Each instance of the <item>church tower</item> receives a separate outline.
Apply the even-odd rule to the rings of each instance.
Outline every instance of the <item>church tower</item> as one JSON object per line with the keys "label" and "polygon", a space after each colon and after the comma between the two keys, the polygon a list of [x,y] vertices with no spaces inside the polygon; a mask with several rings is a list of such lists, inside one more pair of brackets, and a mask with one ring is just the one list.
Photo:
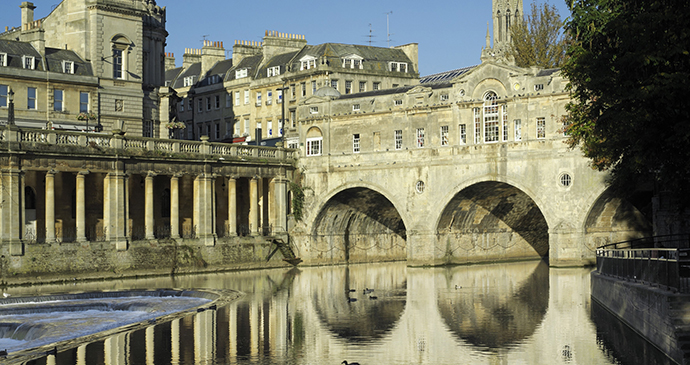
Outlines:
{"label": "church tower", "polygon": [[491,34],[489,26],[487,24],[487,33],[486,46],[482,51],[482,62],[491,60],[504,63],[513,63],[512,59],[506,54],[510,47],[511,41],[510,30],[511,26],[517,22],[522,20],[523,12],[523,0],[492,0],[492,23],[491,27],[493,30],[493,47],[491,44]]}

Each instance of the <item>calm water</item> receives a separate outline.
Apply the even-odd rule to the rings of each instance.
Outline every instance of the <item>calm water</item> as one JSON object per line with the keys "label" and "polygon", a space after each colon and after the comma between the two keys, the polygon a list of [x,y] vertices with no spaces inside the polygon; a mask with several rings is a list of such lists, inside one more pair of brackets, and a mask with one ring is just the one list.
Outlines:
{"label": "calm water", "polygon": [[[591,302],[589,269],[554,269],[541,262],[528,262],[443,268],[409,268],[402,264],[381,264],[265,270],[204,275],[22,288],[9,290],[12,295],[36,295],[55,292],[139,288],[223,288],[239,290],[247,294],[229,306],[190,315],[184,318],[116,336],[72,349],[60,349],[59,353],[29,363],[46,364],[340,364],[343,360],[368,364],[663,364],[670,363],[644,341]],[[367,295],[363,292],[365,288],[375,289]]]}

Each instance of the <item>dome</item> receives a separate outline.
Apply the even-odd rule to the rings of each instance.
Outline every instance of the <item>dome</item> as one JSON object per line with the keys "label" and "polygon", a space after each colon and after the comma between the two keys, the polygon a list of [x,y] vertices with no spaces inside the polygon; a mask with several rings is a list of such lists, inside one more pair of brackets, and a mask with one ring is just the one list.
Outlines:
{"label": "dome", "polygon": [[329,86],[318,88],[314,94],[315,96],[332,98],[333,99],[338,98],[342,95],[337,90]]}

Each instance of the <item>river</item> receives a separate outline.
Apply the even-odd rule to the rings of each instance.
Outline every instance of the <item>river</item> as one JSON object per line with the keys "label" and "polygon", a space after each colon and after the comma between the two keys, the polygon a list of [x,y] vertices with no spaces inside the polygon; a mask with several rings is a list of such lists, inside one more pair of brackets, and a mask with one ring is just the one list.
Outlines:
{"label": "river", "polygon": [[194,314],[71,349],[60,349],[58,353],[29,363],[42,364],[341,364],[344,360],[361,364],[589,364],[669,364],[669,360],[591,301],[589,268],[550,268],[542,261],[527,262],[430,268],[412,268],[400,263],[290,268],[169,277],[9,288],[7,292],[17,296],[79,291],[168,288],[200,289],[205,288],[240,290],[246,295],[226,306]]}

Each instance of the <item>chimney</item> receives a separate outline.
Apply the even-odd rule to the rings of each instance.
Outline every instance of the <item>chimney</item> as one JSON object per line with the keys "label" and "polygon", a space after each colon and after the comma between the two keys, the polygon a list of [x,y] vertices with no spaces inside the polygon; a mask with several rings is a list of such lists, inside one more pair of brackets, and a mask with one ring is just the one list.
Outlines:
{"label": "chimney", "polygon": [[164,63],[165,71],[167,71],[173,69],[176,67],[174,54],[172,53],[166,52],[165,55],[165,65]]}
{"label": "chimney", "polygon": [[34,9],[36,8],[33,3],[29,2],[23,2],[20,6],[21,10],[21,24],[22,26],[26,24],[31,23],[34,21]]}
{"label": "chimney", "polygon": [[413,66],[412,70],[415,72],[419,72],[418,65],[418,43],[411,43],[409,44],[393,47],[391,48],[402,50],[412,62]]}
{"label": "chimney", "polygon": [[200,63],[201,61],[201,50],[199,49],[186,48],[184,53],[183,56],[183,68],[188,69],[192,64],[196,63]]}
{"label": "chimney", "polygon": [[304,35],[291,34],[274,31],[269,31],[267,30],[263,39],[263,52],[264,60],[268,61],[275,55],[300,50],[308,44]]}
{"label": "chimney", "polygon": [[236,40],[233,47],[233,55],[232,57],[233,61],[233,65],[239,65],[244,58],[256,55],[261,54],[262,50],[262,42],[250,41],[246,41]]}
{"label": "chimney", "polygon": [[205,77],[206,73],[218,62],[225,60],[225,52],[222,42],[217,42],[206,40],[204,40],[204,46],[202,47],[201,64],[201,78]]}

